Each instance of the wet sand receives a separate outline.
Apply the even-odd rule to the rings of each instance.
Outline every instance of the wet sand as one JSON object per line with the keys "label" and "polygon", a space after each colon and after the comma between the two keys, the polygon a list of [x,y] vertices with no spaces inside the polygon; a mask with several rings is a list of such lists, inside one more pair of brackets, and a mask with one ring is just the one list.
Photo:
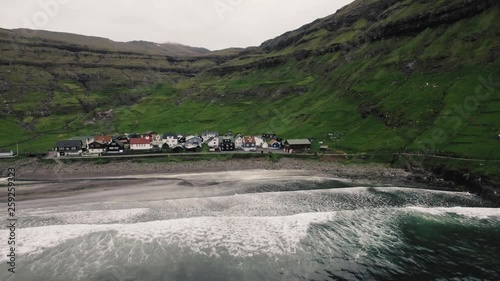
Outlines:
{"label": "wet sand", "polygon": [[[120,162],[102,165],[80,162],[68,164],[46,164],[31,160],[22,161],[15,163],[17,184],[16,199],[22,208],[33,208],[62,205],[102,202],[162,200],[185,198],[224,196],[237,194],[235,187],[243,182],[259,180],[265,183],[266,178],[287,180],[293,178],[308,177],[344,179],[360,183],[367,182],[375,182],[397,184],[412,184],[411,175],[403,170],[393,169],[380,165],[363,165],[355,166],[324,162],[289,159],[284,159],[277,163],[264,160],[241,160],[186,162],[182,163],[144,163]],[[0,189],[0,198],[7,198],[7,190],[5,187]],[[0,162],[2,174],[6,174],[8,166]]]}

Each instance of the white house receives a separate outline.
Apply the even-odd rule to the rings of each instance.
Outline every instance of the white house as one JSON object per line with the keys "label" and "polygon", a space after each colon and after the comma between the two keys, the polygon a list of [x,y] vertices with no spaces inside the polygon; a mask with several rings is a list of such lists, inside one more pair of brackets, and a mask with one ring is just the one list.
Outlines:
{"label": "white house", "polygon": [[153,145],[150,140],[143,138],[133,138],[131,139],[130,140],[130,150],[140,151],[144,151],[153,149]]}
{"label": "white house", "polygon": [[262,148],[265,143],[265,141],[260,137],[256,137],[258,136],[254,137],[255,141],[256,147]]}
{"label": "white house", "polygon": [[179,139],[178,135],[170,133],[165,133],[167,134],[163,134],[162,139],[163,143],[168,145],[171,148],[173,148],[177,146],[178,144],[178,139]]}
{"label": "white house", "polygon": [[186,137],[186,142],[185,140],[184,147],[187,149],[193,149],[201,147],[202,143],[202,138],[201,138],[197,136],[190,136]]}
{"label": "white house", "polygon": [[219,144],[220,142],[219,137],[212,137],[206,141],[207,144],[210,149],[217,149],[219,148]]}
{"label": "white house", "polygon": [[240,134],[238,134],[235,139],[234,141],[235,143],[235,149],[241,149],[243,145],[243,136]]}

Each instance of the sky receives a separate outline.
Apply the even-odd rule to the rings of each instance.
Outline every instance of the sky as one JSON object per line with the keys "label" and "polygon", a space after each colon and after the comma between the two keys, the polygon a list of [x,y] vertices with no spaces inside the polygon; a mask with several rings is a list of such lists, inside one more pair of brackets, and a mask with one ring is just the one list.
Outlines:
{"label": "sky", "polygon": [[0,27],[9,29],[24,28],[64,32],[103,37],[118,41],[144,40],[159,43],[177,43],[216,50],[232,47],[241,47],[258,46],[264,41],[300,27],[317,19],[333,14],[340,8],[353,1],[351,0],[31,0],[13,1],[3,0],[0,7]]}

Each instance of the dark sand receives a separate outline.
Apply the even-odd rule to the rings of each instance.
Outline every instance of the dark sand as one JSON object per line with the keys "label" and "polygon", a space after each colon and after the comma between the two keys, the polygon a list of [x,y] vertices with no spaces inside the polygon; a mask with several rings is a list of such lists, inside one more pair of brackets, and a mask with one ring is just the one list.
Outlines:
{"label": "dark sand", "polygon": [[[160,200],[193,197],[223,196],[236,193],[233,187],[246,180],[264,180],[269,177],[285,180],[294,177],[311,177],[338,178],[361,184],[366,182],[397,185],[416,185],[411,174],[400,169],[389,168],[383,165],[344,165],[337,163],[290,159],[283,159],[275,164],[263,159],[251,160],[206,161],[175,163],[136,163],[125,161],[101,165],[83,162],[77,162],[69,164],[49,164],[41,163],[33,159],[19,161],[15,163],[0,163],[2,177],[6,176],[8,168],[14,166],[16,170],[16,179],[17,183],[16,198],[21,207],[39,207],[74,204],[115,201]],[[4,185],[0,190],[0,198],[5,201],[7,197],[7,189]]]}

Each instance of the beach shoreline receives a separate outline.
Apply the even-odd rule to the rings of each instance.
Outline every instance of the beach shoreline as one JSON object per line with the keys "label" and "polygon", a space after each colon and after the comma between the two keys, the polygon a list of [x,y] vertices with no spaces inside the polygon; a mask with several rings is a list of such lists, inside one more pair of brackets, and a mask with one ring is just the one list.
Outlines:
{"label": "beach shoreline", "polygon": [[392,168],[387,165],[370,163],[364,164],[344,164],[337,162],[332,162],[312,160],[305,160],[284,158],[277,162],[273,162],[266,159],[242,159],[220,160],[208,160],[177,162],[143,163],[139,163],[132,161],[116,161],[105,164],[98,164],[90,162],[78,161],[70,163],[55,162],[50,164],[32,159],[25,159],[10,163],[0,162],[0,173],[5,178],[9,167],[15,167],[17,180],[33,180],[48,181],[64,179],[90,179],[98,177],[115,177],[141,175],[192,173],[202,173],[236,171],[255,170],[268,170],[272,171],[287,170],[308,171],[313,175],[321,175],[354,180],[383,181],[389,181],[393,183],[411,183],[413,179],[413,173],[396,168]]}
{"label": "beach shoreline", "polygon": [[[95,197],[104,192],[133,190],[134,186],[164,185],[170,181],[178,181],[176,190],[189,189],[193,183],[184,179],[191,174],[196,174],[203,179],[207,179],[206,183],[195,183],[197,188],[211,185],[210,181],[225,181],[230,184],[238,181],[242,174],[253,173],[257,178],[263,175],[283,173],[282,178],[297,176],[310,177],[322,177],[332,179],[341,179],[360,186],[366,184],[421,188],[448,191],[468,191],[466,187],[460,187],[433,177],[431,173],[420,171],[409,171],[391,167],[387,164],[366,163],[362,164],[347,164],[339,162],[285,158],[275,162],[260,158],[253,159],[205,160],[198,161],[141,163],[129,160],[115,161],[104,164],[86,161],[59,161],[49,162],[32,159],[24,159],[11,162],[0,162],[1,177],[6,177],[9,168],[15,168],[17,184],[23,186],[17,190],[19,198],[23,201],[42,200],[54,200],[66,197],[84,195],[88,197]],[[5,198],[6,189],[0,189],[1,198]]]}

